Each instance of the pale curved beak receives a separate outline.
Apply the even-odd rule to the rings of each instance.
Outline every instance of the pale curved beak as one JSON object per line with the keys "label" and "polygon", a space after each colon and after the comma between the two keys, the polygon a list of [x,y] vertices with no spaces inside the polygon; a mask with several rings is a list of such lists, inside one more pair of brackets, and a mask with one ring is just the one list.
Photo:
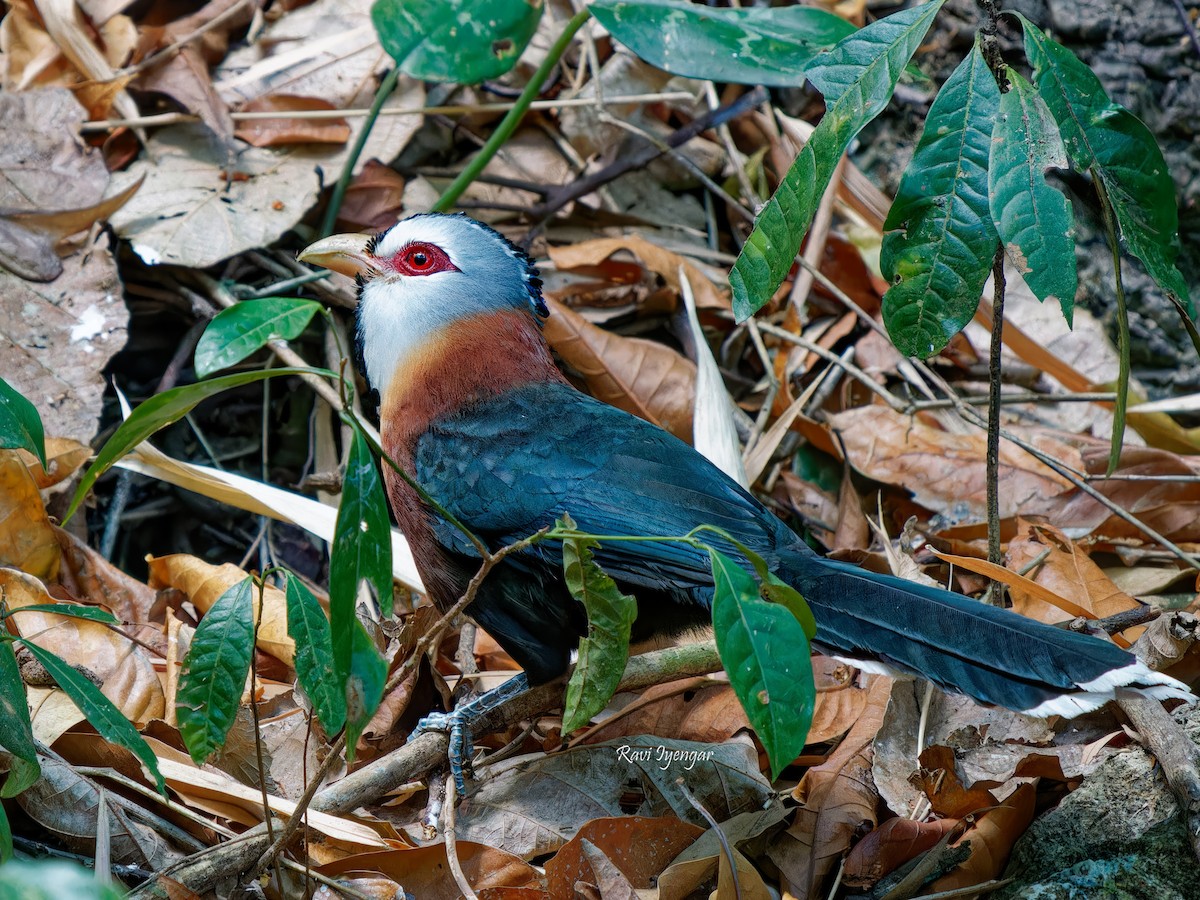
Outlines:
{"label": "pale curved beak", "polygon": [[325,268],[335,272],[353,277],[357,276],[368,277],[379,273],[379,268],[374,259],[366,250],[371,236],[362,234],[338,234],[321,239],[308,246],[298,254],[298,260]]}

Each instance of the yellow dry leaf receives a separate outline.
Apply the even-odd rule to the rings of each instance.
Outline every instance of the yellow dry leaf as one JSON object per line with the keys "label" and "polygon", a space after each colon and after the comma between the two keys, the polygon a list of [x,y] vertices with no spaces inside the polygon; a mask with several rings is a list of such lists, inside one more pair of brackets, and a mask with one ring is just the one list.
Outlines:
{"label": "yellow dry leaf", "polygon": [[[161,557],[148,557],[150,586],[157,588],[171,587],[184,592],[201,613],[206,612],[224,592],[246,578],[249,574],[232,564],[214,566],[188,554],[175,554]],[[287,631],[286,601],[284,592],[268,585],[263,594],[265,602],[258,633],[257,647],[289,666],[293,665],[295,646]],[[259,593],[256,589],[252,594],[256,616]]]}
{"label": "yellow dry leaf", "polygon": [[27,573],[37,578],[50,580],[57,577],[61,553],[53,528],[48,519],[38,487],[29,469],[15,451],[0,451],[0,566],[9,566]]}

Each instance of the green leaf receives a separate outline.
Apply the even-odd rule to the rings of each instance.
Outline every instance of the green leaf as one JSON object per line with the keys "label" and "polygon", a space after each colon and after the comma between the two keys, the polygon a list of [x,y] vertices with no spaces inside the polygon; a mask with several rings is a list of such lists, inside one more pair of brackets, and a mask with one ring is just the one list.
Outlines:
{"label": "green leaf", "polygon": [[1137,117],[1109,98],[1096,74],[1067,48],[1051,39],[1019,13],[1014,13],[1024,28],[1025,48],[1038,90],[1059,125],[1069,155],[1079,170],[1090,170],[1104,183],[1126,245],[1165,292],[1179,298],[1194,317],[1188,286],[1175,263],[1179,252],[1178,216],[1175,188],[1162,154],[1151,132]]}
{"label": "green leaf", "polygon": [[239,710],[254,651],[254,578],[247,577],[224,592],[202,618],[194,634],[180,675],[176,707],[179,731],[193,760],[200,765],[222,746]]}
{"label": "green leaf", "polygon": [[47,465],[43,426],[37,410],[33,404],[4,380],[0,377],[0,449],[25,449],[37,456],[45,469]]}
{"label": "green leaf", "polygon": [[119,710],[96,686],[57,655],[25,639],[20,639],[23,644],[83,713],[89,722],[104,739],[129,749],[147,768],[154,780],[159,793],[165,795],[165,784],[157,763],[156,756],[136,729]]}
{"label": "green leaf", "polygon": [[269,297],[241,302],[220,312],[209,322],[196,347],[194,356],[196,376],[203,379],[215,372],[233,365],[248,357],[274,339],[292,340],[299,336],[322,306],[314,301],[282,297]]}
{"label": "green leaf", "polygon": [[420,80],[457,82],[471,84],[503,75],[514,66],[537,28],[543,10],[543,3],[524,0],[376,0],[371,9],[371,17],[384,50],[395,59],[403,72]]}
{"label": "green leaf", "polygon": [[287,572],[286,593],[288,632],[296,647],[294,665],[300,685],[311,701],[318,718],[327,734],[332,735],[341,731],[346,721],[346,698],[343,680],[338,678],[333,656],[330,625],[318,601],[295,573]]}
{"label": "green leaf", "polygon": [[802,86],[806,78],[803,70],[818,54],[855,31],[855,26],[831,12],[808,6],[769,8],[717,9],[681,0],[597,0],[589,6],[593,16],[617,39],[645,61],[672,74],[715,81],[774,86]]}
{"label": "green leaf", "polygon": [[891,283],[882,304],[884,319],[893,342],[904,355],[927,357],[940,351],[974,316],[999,242],[988,205],[988,165],[993,126],[999,112],[1000,92],[977,43],[945,83],[929,110],[922,136],[904,174],[886,222],[880,258],[882,274]]}
{"label": "green leaf", "polygon": [[354,430],[335,527],[330,566],[330,619],[335,667],[343,683],[350,670],[357,625],[356,608],[359,585],[365,580],[370,585],[385,617],[392,614],[392,577],[390,524],[380,474],[366,438],[353,420],[347,420]]}
{"label": "green leaf", "polygon": [[7,863],[0,870],[0,900],[116,900],[122,900],[126,893],[104,880],[98,879],[95,872],[73,862],[40,859],[36,860],[19,859]]}
{"label": "green leaf", "polygon": [[0,746],[11,754],[9,774],[0,793],[0,797],[7,798],[14,797],[36,782],[40,776],[40,766],[33,736],[24,683],[21,677],[11,641],[3,639],[0,643]]}
{"label": "green leaf", "polygon": [[351,651],[348,675],[345,681],[347,714],[346,725],[346,753],[348,762],[352,762],[359,737],[379,707],[386,683],[388,668],[387,662],[378,651],[361,622],[355,619],[351,626]]}
{"label": "green leaf", "polygon": [[801,752],[811,723],[815,699],[815,689],[810,658],[809,641],[799,621],[787,607],[760,599],[758,584],[748,571],[716,550],[710,549],[715,590],[712,612],[717,649],[737,697],[766,750],[775,776]]}
{"label": "green leaf", "polygon": [[1067,161],[1062,139],[1050,111],[1029,82],[1009,67],[1006,72],[1012,88],[1000,98],[1000,115],[994,130],[989,165],[989,195],[993,221],[1010,263],[1020,272],[1030,289],[1041,301],[1053,300],[1059,303],[1070,326],[1077,282],[1074,248],[1073,212],[1069,199],[1045,181],[1045,173],[1052,168],[1067,169]]}
{"label": "green leaf", "polygon": [[934,0],[878,20],[846,38],[808,67],[805,73],[826,99],[826,112],[758,219],[730,274],[735,316],[741,322],[764,305],[786,277],[840,158],[859,131],[884,109],[906,64],[923,39],[944,0]]}
{"label": "green leaf", "polygon": [[[566,585],[571,593],[586,608],[588,619],[588,635],[580,640],[577,664],[567,684],[563,721],[563,734],[569,734],[583,726],[606,706],[620,682],[628,657],[631,628],[637,614],[637,603],[633,596],[622,594],[613,580],[594,562],[591,549],[599,544],[591,538],[563,539],[563,564]],[[559,528],[574,529],[575,523],[566,516],[556,524]]]}
{"label": "green leaf", "polygon": [[277,368],[266,370],[232,374],[162,392],[141,403],[112,435],[98,454],[96,460],[83,476],[63,520],[71,518],[96,480],[122,457],[155,432],[179,420],[204,400],[230,389],[272,377],[307,374],[336,379],[336,375],[328,370],[312,368]]}
{"label": "green leaf", "polygon": [[[4,807],[0,803],[0,864],[6,864],[12,862],[14,855],[13,836],[10,822]],[[4,896],[6,888],[0,883],[0,899]],[[22,895],[14,892],[12,895],[14,900]]]}
{"label": "green leaf", "polygon": [[99,607],[64,603],[50,603],[46,604],[37,604],[26,606],[10,611],[9,616],[31,611],[45,612],[107,624],[120,624],[120,620],[110,612]]}

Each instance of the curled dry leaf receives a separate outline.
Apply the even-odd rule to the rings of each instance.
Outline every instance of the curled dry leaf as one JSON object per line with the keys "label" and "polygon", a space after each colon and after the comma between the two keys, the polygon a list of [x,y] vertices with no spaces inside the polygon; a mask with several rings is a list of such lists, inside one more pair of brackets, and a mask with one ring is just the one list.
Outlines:
{"label": "curled dry leaf", "polygon": [[58,576],[60,562],[60,552],[53,527],[50,523],[37,485],[28,467],[15,451],[0,449],[0,565],[20,570],[39,579],[52,579]]}
{"label": "curled dry leaf", "polygon": [[115,77],[114,68],[125,64],[137,42],[137,30],[131,19],[123,15],[110,16],[97,27],[86,21],[85,15],[74,2],[57,1],[37,3],[32,0],[12,0],[0,25],[0,45],[2,49],[3,85],[6,92],[26,91],[36,87],[71,87],[87,110],[102,110],[105,115],[115,105],[123,116],[137,116],[137,107],[124,89],[128,79]]}
{"label": "curled dry leaf", "polygon": [[660,247],[642,238],[631,236],[597,239],[562,247],[550,247],[548,253],[555,266],[561,269],[597,266],[619,251],[627,251],[639,259],[677,294],[683,293],[678,271],[681,265],[691,285],[698,309],[729,309],[730,301],[698,267],[685,257]]}
{"label": "curled dry leaf", "polygon": [[274,94],[252,100],[242,108],[241,112],[280,112],[280,118],[244,120],[237,127],[235,135],[255,147],[262,147],[309,143],[344,144],[350,136],[351,129],[344,118],[312,120],[285,116],[288,112],[337,109],[331,102],[320,98],[281,94]]}
{"label": "curled dry leaf", "polygon": [[[412,849],[390,850],[352,855],[324,865],[319,870],[324,876],[335,877],[348,873],[368,871],[383,874],[402,884],[409,895],[429,900],[460,900],[462,893],[452,878],[447,877],[448,863],[445,843],[439,843]],[[459,840],[455,848],[459,863],[466,878],[477,893],[515,889],[526,889],[520,895],[537,899],[543,880],[538,870],[512,853],[476,842]]]}
{"label": "curled dry leaf", "polygon": [[[166,556],[149,558],[149,583],[152,588],[172,587],[183,592],[202,614],[206,612],[224,592],[246,578],[248,574],[232,564],[214,566],[188,554],[175,554]],[[268,585],[263,592],[264,604],[258,632],[257,648],[290,666],[294,663],[295,645],[287,631],[285,592]],[[253,591],[253,601],[257,617],[258,590]]]}
{"label": "curled dry leaf", "polygon": [[[871,405],[840,412],[830,417],[830,427],[840,435],[852,465],[867,477],[910,490],[918,503],[935,512],[951,513],[962,519],[963,507],[972,517],[986,517],[986,436],[982,431],[956,435],[936,428],[921,416],[907,416],[880,405]],[[1000,443],[1000,516],[1010,516],[1034,501],[1045,506],[1048,498],[1057,498],[1073,490],[1070,482],[1007,440]],[[1077,449],[1046,435],[1036,433],[1027,438],[1039,448],[1079,471],[1083,462]]]}
{"label": "curled dry leaf", "polygon": [[871,778],[871,744],[882,723],[892,684],[891,678],[877,676],[872,678],[867,695],[865,709],[847,735],[824,763],[808,770],[793,794],[801,805],[791,826],[774,839],[768,849],[769,858],[778,866],[789,890],[803,900],[819,896],[820,886],[851,844],[860,826],[875,823],[878,797]]}
{"label": "curled dry leaf", "polygon": [[43,470],[41,463],[32,453],[24,450],[16,451],[29,470],[39,490],[47,490],[61,485],[85,464],[92,454],[91,448],[72,439],[52,437],[46,439],[47,468]]}
{"label": "curled dry leaf", "polygon": [[394,224],[399,219],[404,197],[405,179],[394,170],[374,159],[369,159],[349,186],[338,214],[338,228],[351,231],[372,232],[382,231]]}
{"label": "curled dry leaf", "polygon": [[[1024,571],[1036,561],[1038,565],[1026,574],[1039,584],[1091,613],[1096,618],[1104,618],[1140,605],[1134,598],[1119,589],[1095,562],[1060,530],[1048,524],[1032,524],[1018,518],[1018,537],[1008,544],[1006,563],[1009,569]],[[1043,622],[1054,623],[1069,620],[1069,616],[1059,608],[1014,585],[1010,590],[1014,611]],[[1125,636],[1131,640],[1136,639],[1142,628],[1128,630]]]}
{"label": "curled dry leaf", "polygon": [[661,426],[685,441],[690,441],[692,433],[692,411],[696,373],[695,366],[690,360],[663,344],[645,339],[620,336],[594,325],[566,306],[547,298],[551,313],[542,330],[546,338],[567,364],[582,376],[590,392],[603,401]]}
{"label": "curled dry leaf", "polygon": [[969,844],[971,849],[969,858],[953,871],[934,882],[926,888],[928,894],[970,887],[997,878],[1001,875],[1016,842],[1025,832],[1033,820],[1035,810],[1036,790],[1032,784],[1026,783],[1019,786],[1015,792],[980,818],[953,846]]}
{"label": "curled dry leaf", "polygon": [[[124,634],[101,623],[38,610],[15,614],[11,619],[21,636],[56,654],[72,666],[95,676],[103,693],[132,723],[143,724],[164,714],[165,702],[162,685],[147,653]],[[0,587],[11,610],[55,602],[40,580],[16,570],[0,568]]]}
{"label": "curled dry leaf", "polygon": [[846,858],[843,874],[843,882],[851,887],[870,887],[881,878],[910,860],[934,847],[946,833],[958,826],[957,819],[938,819],[926,822],[919,822],[899,817],[887,820],[856,844]]}

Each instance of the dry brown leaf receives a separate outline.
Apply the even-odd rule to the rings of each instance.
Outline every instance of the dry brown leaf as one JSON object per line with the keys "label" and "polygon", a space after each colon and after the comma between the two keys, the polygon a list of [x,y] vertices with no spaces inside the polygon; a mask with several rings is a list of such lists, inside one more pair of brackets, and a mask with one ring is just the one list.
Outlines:
{"label": "dry brown leaf", "polygon": [[710,684],[697,690],[694,685],[707,683],[707,679],[699,678],[665,683],[648,688],[635,700],[612,723],[598,729],[583,742],[596,743],[627,735],[649,734],[707,743],[724,742],[738,732],[749,729],[750,725],[740,704],[728,684]]}
{"label": "dry brown leaf", "polygon": [[31,453],[24,450],[16,451],[29,470],[39,490],[47,490],[60,484],[71,477],[90,457],[92,452],[90,447],[68,438],[48,437],[45,441],[47,460],[47,467],[44,471],[40,460]]}
{"label": "dry brown leaf", "polygon": [[[120,632],[101,623],[38,610],[28,610],[13,615],[11,619],[21,636],[58,655],[73,667],[93,675],[102,691],[130,721],[140,725],[162,716],[165,710],[164,691],[154,665],[146,651]],[[12,569],[0,569],[0,588],[11,611],[55,602],[38,579]]]}
{"label": "dry brown leaf", "polygon": [[[1018,519],[1019,537],[1007,546],[1006,567],[1019,571],[1025,570],[1034,560],[1039,560],[1037,567],[1028,573],[1034,581],[1091,613],[1096,618],[1104,618],[1140,605],[1135,599],[1119,589],[1077,544],[1053,526],[1033,524]],[[1058,608],[1016,586],[1010,590],[1014,612],[1048,623],[1060,622],[1071,618]],[[1136,639],[1142,629],[1138,628],[1124,635],[1131,640]]]}
{"label": "dry brown leaf", "polygon": [[15,451],[0,450],[0,566],[9,566],[44,580],[56,578],[61,556],[57,541],[43,504],[41,495],[28,467]]}
{"label": "dry brown leaf", "polygon": [[164,617],[158,606],[158,593],[147,585],[127,575],[77,537],[61,528],[56,528],[55,533],[61,549],[63,562],[59,574],[59,583],[71,596],[85,602],[107,608],[124,623],[123,630],[157,652],[166,655],[166,639],[161,621]]}
{"label": "dry brown leaf", "polygon": [[875,823],[878,796],[871,779],[871,743],[882,722],[891,688],[891,679],[875,675],[868,690],[865,710],[837,748],[824,763],[808,770],[793,795],[801,804],[791,827],[774,839],[767,853],[779,868],[789,890],[801,900],[817,897],[826,877],[851,844],[860,825]]}
{"label": "dry brown leaf", "polygon": [[996,805],[996,798],[986,789],[979,786],[966,787],[961,781],[957,773],[955,752],[949,746],[935,745],[924,749],[920,755],[921,767],[914,777],[914,783],[923,791],[930,802],[932,810],[939,816],[960,819]]}
{"label": "dry brown leaf", "polygon": [[934,847],[946,833],[958,826],[956,819],[938,819],[923,823],[900,817],[887,820],[856,844],[846,858],[842,881],[850,887],[867,888],[903,864]]}
{"label": "dry brown leaf", "polygon": [[869,692],[858,683],[857,670],[846,663],[820,655],[813,655],[812,660],[816,690],[815,703],[807,743],[814,744],[832,740],[849,731],[865,711]]}
{"label": "dry brown leaf", "polygon": [[316,110],[332,110],[337,108],[325,99],[284,94],[274,94],[252,100],[242,108],[241,112],[280,112],[280,118],[244,120],[238,125],[235,134],[239,138],[254,146],[261,147],[311,143],[345,144],[350,135],[350,128],[344,118],[312,120],[285,116],[290,112]]}
{"label": "dry brown leaf", "polygon": [[[168,556],[148,558],[150,587],[158,589],[171,586],[186,594],[194,606],[203,614],[217,601],[224,592],[246,578],[248,574],[232,564],[215,566],[188,554],[174,554]],[[286,599],[283,591],[268,585],[263,592],[264,605],[258,630],[257,647],[289,666],[293,665],[295,646],[287,632]],[[252,592],[256,618],[258,614],[258,590]]]}
{"label": "dry brown leaf", "polygon": [[645,339],[620,336],[594,325],[566,306],[547,298],[551,314],[544,324],[543,333],[553,348],[569,366],[583,377],[590,392],[603,401],[661,426],[683,440],[690,442],[692,433],[692,411],[697,368],[690,360],[663,344]]}
{"label": "dry brown leaf", "polygon": [[[1091,485],[1119,507],[1131,513],[1166,537],[1177,542],[1200,542],[1200,483],[1184,482],[1143,482],[1123,480],[1093,480]],[[1080,491],[1054,504],[1032,504],[1025,514],[1052,514],[1053,520],[1070,526],[1074,535],[1084,534],[1115,540],[1129,538],[1140,542],[1145,540],[1145,534],[1090,496]],[[1129,448],[1122,452],[1120,475],[1196,475],[1186,458],[1167,451],[1148,448]],[[1092,475],[1103,475],[1107,467],[1108,446],[1100,445],[1082,450],[1080,470]]]}
{"label": "dry brown leaf", "polygon": [[[373,872],[385,875],[404,885],[406,892],[423,900],[461,900],[462,894],[452,878],[447,877],[448,867],[445,843],[440,843],[413,849],[383,851],[353,855],[322,866],[319,872],[332,878],[351,872]],[[456,844],[456,853],[466,879],[478,893],[503,888],[523,888],[534,892],[542,886],[543,877],[535,868],[518,857],[499,849],[460,839]]]}
{"label": "dry brown leaf", "polygon": [[939,559],[1005,584],[1011,590],[1018,591],[1037,598],[1046,604],[1060,609],[1069,617],[1097,618],[1092,612],[1070,600],[1056,594],[1050,589],[1023,575],[983,559],[947,554],[930,548]]}
{"label": "dry brown leaf", "polygon": [[923,889],[929,893],[935,893],[973,886],[999,877],[1003,871],[1016,840],[1022,836],[1033,820],[1035,810],[1036,790],[1032,784],[1024,783],[1001,804],[987,813],[952,846],[970,842],[971,856],[955,870]]}
{"label": "dry brown leaf", "polygon": [[[981,431],[954,435],[930,425],[920,416],[905,416],[882,405],[870,405],[831,415],[830,427],[840,435],[854,468],[870,478],[910,490],[918,503],[935,512],[960,512],[965,506],[971,515],[982,519],[986,514],[986,435]],[[1034,501],[1042,503],[1072,491],[1072,483],[1007,440],[1000,443],[1000,516],[1011,516]],[[1083,464],[1078,450],[1049,436],[1035,433],[1028,439],[1040,449],[1079,471]]]}
{"label": "dry brown leaf", "polygon": [[631,235],[626,237],[597,239],[563,247],[550,247],[548,251],[550,258],[559,269],[570,269],[600,264],[619,251],[630,252],[661,278],[677,294],[682,294],[678,268],[682,265],[694,292],[698,308],[729,310],[730,301],[697,267],[684,257],[660,247],[640,237]]}
{"label": "dry brown leaf", "polygon": [[560,849],[545,867],[547,889],[553,897],[571,897],[576,881],[598,884],[589,860],[581,847],[586,840],[602,852],[636,890],[653,888],[657,876],[682,852],[704,833],[704,829],[672,817],[629,816],[595,819],[583,825],[575,836]]}
{"label": "dry brown leaf", "polygon": [[403,204],[405,179],[394,170],[372,158],[366,162],[363,168],[350,184],[338,213],[338,229],[348,231],[375,232],[385,230],[398,220]]}

